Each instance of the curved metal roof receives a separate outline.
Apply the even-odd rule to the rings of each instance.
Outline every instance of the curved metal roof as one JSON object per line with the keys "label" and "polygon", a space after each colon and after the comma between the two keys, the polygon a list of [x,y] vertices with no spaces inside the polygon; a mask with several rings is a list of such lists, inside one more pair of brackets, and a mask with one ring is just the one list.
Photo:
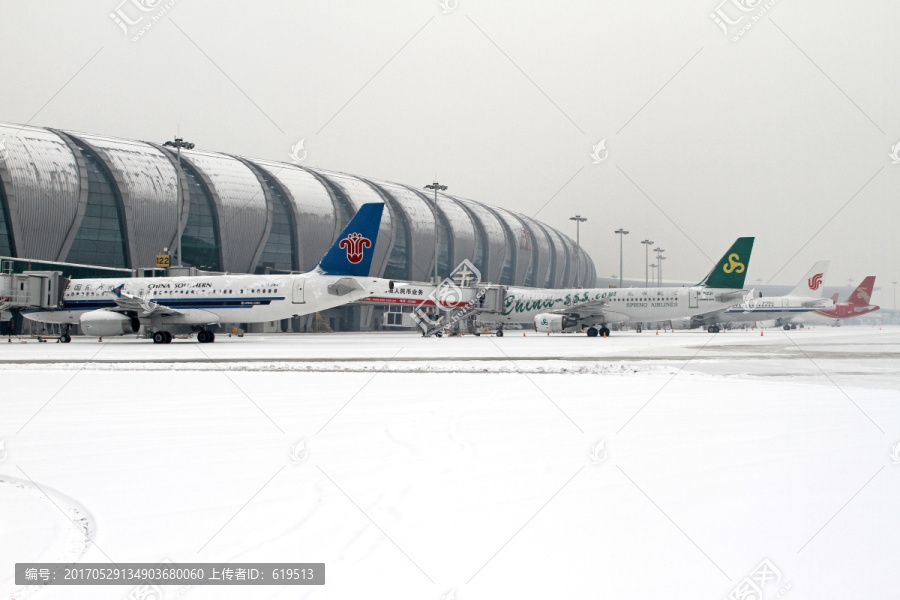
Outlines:
{"label": "curved metal roof", "polygon": [[423,199],[414,192],[401,185],[382,181],[373,181],[383,192],[387,193],[403,213],[408,224],[412,246],[409,259],[411,263],[411,278],[416,281],[429,281],[433,272],[434,250],[434,219],[432,209]]}
{"label": "curved metal roof", "polygon": [[547,225],[543,225],[544,229],[549,235],[554,247],[555,261],[554,276],[550,283],[550,287],[558,288],[567,285],[566,274],[566,269],[568,264],[570,249],[567,239],[559,231],[552,227]]}
{"label": "curved metal roof", "polygon": [[[316,169],[317,173],[339,188],[353,205],[354,214],[364,204],[372,202],[384,202],[384,198],[379,190],[368,180],[352,175],[331,171]],[[381,276],[384,272],[393,242],[393,218],[389,210],[384,210],[370,270],[371,275]]]}
{"label": "curved metal roof", "polygon": [[544,229],[532,219],[520,213],[515,213],[517,217],[524,222],[530,234],[530,239],[532,246],[532,261],[537,263],[532,265],[533,271],[533,279],[532,283],[533,287],[544,287],[544,283],[550,269],[550,262],[553,257],[553,249],[550,241]]}
{"label": "curved metal roof", "polygon": [[515,285],[523,285],[527,271],[531,261],[532,255],[532,241],[529,235],[526,235],[524,223],[512,212],[497,206],[485,205],[491,210],[503,221],[511,234],[515,244],[516,265],[513,265],[514,270],[513,281]]}
{"label": "curved metal roof", "polygon": [[154,264],[156,255],[165,247],[173,248],[176,234],[176,206],[178,181],[175,168],[167,156],[154,146],[141,142],[67,131],[67,135],[86,143],[97,152],[112,174],[121,195],[125,210],[126,226],[132,239],[132,263],[137,266],[149,266]]}
{"label": "curved metal roof", "polygon": [[50,131],[41,128],[0,124],[0,139],[3,143],[5,159],[0,162],[0,172],[7,199],[11,227],[18,255],[39,260],[63,260],[83,215],[87,196],[87,174],[80,172],[75,154],[61,137]]}
{"label": "curved metal roof", "polygon": [[261,159],[246,159],[279,183],[286,192],[296,218],[299,253],[299,268],[305,271],[314,268],[340,232],[340,225],[337,219],[333,200],[328,190],[317,177],[297,165]]}
{"label": "curved metal roof", "polygon": [[454,197],[466,209],[470,210],[472,215],[481,225],[485,233],[488,246],[486,250],[487,260],[487,272],[482,274],[482,278],[486,281],[495,282],[499,281],[501,269],[508,251],[508,247],[505,229],[500,221],[499,217],[482,204],[474,201]]}
{"label": "curved metal roof", "polygon": [[476,235],[475,226],[468,212],[464,209],[450,196],[443,194],[438,195],[438,209],[445,217],[450,227],[454,241],[453,245],[454,255],[451,259],[450,269],[452,270],[464,260],[472,261],[475,254]]}
{"label": "curved metal roof", "polygon": [[269,216],[268,194],[252,171],[238,160],[227,155],[193,150],[182,150],[181,160],[189,163],[207,180],[219,210],[220,232],[223,249],[224,269],[233,272],[251,272],[255,267],[264,246]]}
{"label": "curved metal roof", "polygon": [[[0,123],[1,152],[0,179],[8,206],[9,227],[17,256],[45,260],[64,260],[78,230],[88,201],[88,175],[83,152],[94,154],[112,177],[123,205],[127,248],[134,267],[152,265],[155,253],[174,242],[176,188],[188,189],[188,177],[177,178],[174,152],[159,145],[104,136]],[[223,270],[243,273],[253,270],[267,242],[273,216],[272,193],[283,192],[294,211],[300,268],[311,269],[340,232],[352,213],[366,202],[387,202],[371,273],[382,275],[393,246],[395,218],[402,218],[409,231],[408,257],[412,280],[429,280],[434,266],[434,227],[430,192],[403,185],[265,159],[248,159],[211,152],[188,150],[181,152],[184,169],[194,170],[215,204]],[[512,265],[514,283],[523,284],[532,261],[535,265],[530,283],[555,287],[574,284],[574,241],[551,227],[505,209],[440,193],[437,206],[451,233],[451,267],[466,259],[475,259],[477,241],[482,240],[483,280],[498,282],[506,257],[515,252],[516,264]],[[579,285],[592,285],[597,277],[592,259],[582,251]],[[182,214],[185,223],[191,202],[186,202]]]}

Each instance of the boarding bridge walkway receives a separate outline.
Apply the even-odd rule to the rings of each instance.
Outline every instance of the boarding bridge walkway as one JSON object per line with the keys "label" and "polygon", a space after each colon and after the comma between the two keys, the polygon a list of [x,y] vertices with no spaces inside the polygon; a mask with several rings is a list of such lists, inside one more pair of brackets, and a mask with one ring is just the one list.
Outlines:
{"label": "boarding bridge walkway", "polygon": [[52,309],[60,306],[68,281],[61,271],[25,271],[21,273],[13,273],[11,263],[4,263],[0,268],[0,315],[0,321],[6,321],[12,319],[11,309]]}

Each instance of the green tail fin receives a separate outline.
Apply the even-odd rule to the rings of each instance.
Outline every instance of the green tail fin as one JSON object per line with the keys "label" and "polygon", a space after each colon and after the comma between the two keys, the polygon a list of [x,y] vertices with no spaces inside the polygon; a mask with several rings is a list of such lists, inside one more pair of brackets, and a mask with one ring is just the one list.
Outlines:
{"label": "green tail fin", "polygon": [[699,285],[710,288],[743,289],[745,278],[755,237],[742,237],[737,239],[706,277]]}

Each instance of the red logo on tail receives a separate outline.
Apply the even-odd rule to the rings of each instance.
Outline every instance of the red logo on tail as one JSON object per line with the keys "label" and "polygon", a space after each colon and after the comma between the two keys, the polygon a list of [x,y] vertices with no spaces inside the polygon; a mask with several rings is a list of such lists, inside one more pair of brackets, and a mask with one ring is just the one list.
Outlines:
{"label": "red logo on tail", "polygon": [[352,233],[340,241],[339,246],[342,249],[346,249],[347,253],[347,258],[350,263],[355,264],[359,263],[363,259],[364,249],[372,246],[371,240],[358,233]]}
{"label": "red logo on tail", "polygon": [[818,289],[821,285],[823,277],[823,273],[819,273],[808,279],[808,285],[810,289],[814,291]]}

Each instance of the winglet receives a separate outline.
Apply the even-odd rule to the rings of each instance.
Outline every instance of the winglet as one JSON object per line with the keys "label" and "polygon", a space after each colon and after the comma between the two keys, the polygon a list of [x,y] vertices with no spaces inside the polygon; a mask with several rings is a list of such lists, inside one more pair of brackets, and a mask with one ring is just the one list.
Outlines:
{"label": "winglet", "polygon": [[739,289],[743,288],[750,257],[755,237],[742,237],[737,239],[709,273],[698,285],[710,288]]}
{"label": "winglet", "polygon": [[377,239],[384,207],[384,203],[367,203],[361,207],[326,253],[316,268],[319,272],[329,275],[352,276],[368,276]]}

